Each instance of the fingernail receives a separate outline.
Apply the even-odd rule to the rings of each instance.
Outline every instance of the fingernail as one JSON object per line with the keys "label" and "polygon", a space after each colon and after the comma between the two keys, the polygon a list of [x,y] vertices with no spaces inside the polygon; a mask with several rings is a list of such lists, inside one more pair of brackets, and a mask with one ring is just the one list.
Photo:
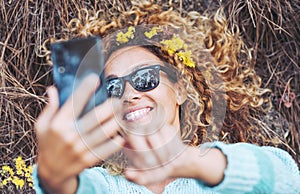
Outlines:
{"label": "fingernail", "polygon": [[57,95],[58,95],[55,87],[54,86],[50,86],[46,89],[47,97],[48,95],[48,99],[49,105],[50,103],[53,107],[55,105],[56,107],[56,103],[58,103],[56,99],[58,98]]}

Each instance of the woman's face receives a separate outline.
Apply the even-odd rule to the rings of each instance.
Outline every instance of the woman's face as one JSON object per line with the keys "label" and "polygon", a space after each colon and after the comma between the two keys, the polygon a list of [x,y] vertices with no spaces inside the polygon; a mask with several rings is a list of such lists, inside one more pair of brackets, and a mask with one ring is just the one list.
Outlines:
{"label": "woman's face", "polygon": [[[144,135],[151,133],[155,133],[156,130],[158,130],[165,124],[173,125],[178,131],[180,126],[179,121],[179,104],[177,96],[177,92],[178,84],[171,82],[164,71],[159,71],[160,81],[159,85],[155,88],[149,91],[143,92],[135,90],[127,80],[125,83],[125,89],[123,95],[119,98],[115,98],[112,100],[115,113],[115,117],[125,133],[134,133]],[[110,56],[105,65],[105,73],[107,79],[126,76],[135,71],[142,68],[154,65],[160,65],[164,66],[163,62],[160,59],[145,48],[134,46],[136,47],[128,47],[118,50]]]}

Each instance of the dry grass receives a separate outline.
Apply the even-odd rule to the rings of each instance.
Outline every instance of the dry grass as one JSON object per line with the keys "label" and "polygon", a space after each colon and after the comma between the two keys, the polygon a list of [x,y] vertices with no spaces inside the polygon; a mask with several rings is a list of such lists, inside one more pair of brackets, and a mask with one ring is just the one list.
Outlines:
{"label": "dry grass", "polygon": [[[70,1],[48,0],[35,1],[27,0],[0,0],[0,98],[1,102],[0,137],[0,165],[13,165],[15,157],[22,156],[28,164],[33,164],[36,156],[36,143],[34,133],[34,123],[38,115],[43,108],[46,102],[45,90],[47,86],[52,84],[51,66],[47,64],[43,58],[37,57],[41,53],[42,41],[49,37],[63,37],[66,32],[61,30],[73,16],[77,15],[78,11],[83,7],[104,8],[109,11],[124,10],[130,6],[130,2],[119,0],[94,1],[90,0],[82,1],[68,0]],[[299,139],[300,121],[300,91],[299,87],[300,81],[300,53],[300,0],[294,0],[292,4],[289,0],[263,0],[253,1],[234,0],[223,2],[229,23],[229,28],[240,31],[246,43],[253,48],[253,61],[258,74],[262,77],[264,86],[273,90],[273,102],[274,108],[267,119],[274,131],[280,131],[293,150],[288,150],[300,164],[300,144]],[[178,0],[172,5],[183,13],[193,9],[201,12],[213,10],[220,6],[216,1],[210,1],[200,0],[196,1],[184,0]],[[24,187],[21,191],[4,189],[3,193],[12,193],[19,192],[30,193],[34,191],[29,187]],[[291,107],[286,101],[291,100]]]}
{"label": "dry grass", "polygon": [[253,61],[257,74],[260,75],[263,81],[263,87],[269,88],[273,91],[272,100],[274,108],[267,118],[274,131],[282,131],[283,135],[287,142],[293,150],[288,150],[297,161],[300,164],[300,108],[300,26],[300,0],[291,1],[285,0],[251,0],[249,1],[235,0],[224,5],[227,11],[229,20],[231,27],[239,29],[245,41],[253,49]]}

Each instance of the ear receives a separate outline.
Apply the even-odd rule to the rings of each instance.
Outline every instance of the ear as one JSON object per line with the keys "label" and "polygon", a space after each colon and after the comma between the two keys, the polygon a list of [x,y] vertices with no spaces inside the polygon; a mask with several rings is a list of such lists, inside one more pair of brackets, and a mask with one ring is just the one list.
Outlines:
{"label": "ear", "polygon": [[186,88],[185,88],[182,80],[180,80],[180,82],[179,80],[177,84],[176,82],[176,90],[177,104],[180,105],[181,105],[186,101],[187,97],[187,93]]}

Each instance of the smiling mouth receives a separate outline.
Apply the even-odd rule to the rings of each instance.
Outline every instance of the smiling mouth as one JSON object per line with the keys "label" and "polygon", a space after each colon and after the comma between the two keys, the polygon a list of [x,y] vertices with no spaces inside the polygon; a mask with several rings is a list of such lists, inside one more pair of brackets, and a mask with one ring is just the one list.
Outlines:
{"label": "smiling mouth", "polygon": [[146,116],[152,109],[153,108],[148,107],[147,108],[143,108],[138,110],[133,111],[124,115],[124,120],[129,121],[135,121],[140,119]]}

